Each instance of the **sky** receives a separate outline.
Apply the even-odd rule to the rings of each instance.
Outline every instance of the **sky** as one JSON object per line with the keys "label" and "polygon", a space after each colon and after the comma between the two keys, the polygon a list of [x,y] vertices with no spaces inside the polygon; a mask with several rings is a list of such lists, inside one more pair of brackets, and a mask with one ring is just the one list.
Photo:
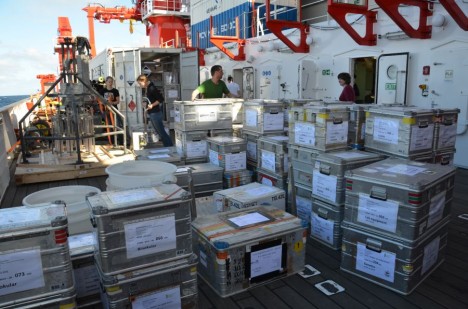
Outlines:
{"label": "sky", "polygon": [[[93,2],[80,0],[0,0],[0,96],[13,95],[28,95],[36,93],[40,88],[40,80],[35,77],[39,74],[54,74],[58,77],[58,55],[53,53],[56,42],[58,23],[58,17],[68,17],[72,30],[72,36],[83,36],[89,38],[87,14],[82,8],[87,7],[89,3],[98,3],[106,7],[124,6],[130,8],[134,7],[132,0],[97,0]],[[108,47],[141,47],[149,45],[149,39],[146,35],[145,26],[140,22],[134,23],[134,30],[132,35],[129,31],[129,21],[122,22],[113,19],[108,25],[94,20],[95,32],[96,52],[98,53]]]}

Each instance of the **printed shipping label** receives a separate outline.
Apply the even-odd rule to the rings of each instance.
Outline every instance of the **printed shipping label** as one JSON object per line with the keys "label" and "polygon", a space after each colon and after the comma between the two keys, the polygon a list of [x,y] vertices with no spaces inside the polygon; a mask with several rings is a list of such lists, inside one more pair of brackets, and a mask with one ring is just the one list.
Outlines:
{"label": "printed shipping label", "polygon": [[282,270],[281,264],[282,258],[282,245],[272,247],[261,250],[255,251],[251,253],[251,278],[255,278],[255,277],[273,272]]}
{"label": "printed shipping label", "polygon": [[251,159],[255,161],[257,160],[257,143],[255,142],[248,141],[247,144],[247,158]]}
{"label": "printed shipping label", "polygon": [[457,126],[456,124],[448,125],[443,125],[441,124],[439,128],[439,136],[437,148],[445,148],[454,147],[455,145],[456,140]]}
{"label": "printed shipping label", "polygon": [[275,160],[275,153],[269,151],[263,150],[261,150],[261,167],[263,168],[271,171],[274,172],[276,171]]}
{"label": "printed shipping label", "polygon": [[429,214],[427,225],[428,229],[431,226],[435,223],[442,219],[445,206],[445,201],[446,191],[443,191],[438,194],[432,198],[431,199],[430,205]]}
{"label": "printed shipping label", "polygon": [[187,142],[187,158],[199,157],[206,156],[207,154],[207,142],[205,141],[199,141],[195,142]]}
{"label": "printed shipping label", "polygon": [[217,115],[217,111],[210,107],[200,107],[197,109],[198,117],[198,122],[216,122],[218,119]]}
{"label": "printed shipping label", "polygon": [[232,154],[226,154],[225,157],[225,171],[230,171],[246,169],[246,152],[240,152],[242,153]]}
{"label": "printed shipping label", "polygon": [[180,286],[164,290],[159,290],[156,292],[148,293],[138,296],[132,301],[131,308],[134,309],[163,309],[182,308]]}
{"label": "printed shipping label", "polygon": [[312,201],[309,199],[300,196],[296,196],[296,205],[297,215],[300,219],[305,220],[308,222],[311,222],[312,205]]}
{"label": "printed shipping label", "polygon": [[175,215],[171,215],[157,218],[150,218],[146,220],[128,223],[124,225],[125,237],[127,252],[127,259],[135,258],[138,257],[176,249],[176,232]]}
{"label": "printed shipping label", "polygon": [[264,120],[263,127],[264,131],[282,131],[284,128],[284,116],[283,112],[280,112],[276,114],[264,113]]}
{"label": "printed shipping label", "polygon": [[417,126],[412,126],[411,128],[411,132],[410,151],[425,150],[432,149],[433,138],[434,132],[434,124],[431,124],[426,127],[422,128],[421,128]]}
{"label": "printed shipping label", "polygon": [[373,226],[380,229],[395,233],[397,225],[397,218],[399,205],[398,202],[390,201],[383,201],[371,198],[370,196],[360,193],[359,196],[359,201],[357,221],[366,224]]}
{"label": "printed shipping label", "polygon": [[305,145],[315,145],[315,124],[297,122],[294,125],[295,143]]}
{"label": "printed shipping label", "polygon": [[347,143],[348,137],[348,121],[345,121],[340,124],[335,124],[332,122],[327,122],[326,127],[327,130],[326,135],[326,145],[330,144]]}
{"label": "printed shipping label", "polygon": [[138,201],[153,200],[163,200],[163,196],[154,188],[150,188],[146,189],[142,189],[127,191],[118,191],[110,193],[110,191],[107,195],[112,204],[109,208],[116,208],[123,205],[127,205],[132,204]]}
{"label": "printed shipping label", "polygon": [[210,163],[214,164],[215,165],[219,166],[219,163],[218,152],[212,151],[214,150],[209,149],[209,159]]}
{"label": "printed shipping label", "polygon": [[316,214],[312,212],[311,229],[311,235],[312,235],[332,245],[333,245],[334,237],[333,239],[334,231],[334,222],[332,221],[327,220],[320,217]]}
{"label": "printed shipping label", "polygon": [[246,109],[245,116],[246,117],[245,122],[246,126],[253,127],[257,127],[257,117],[258,115],[256,110],[252,109]]}
{"label": "printed shipping label", "polygon": [[357,242],[356,269],[366,273],[389,282],[394,282],[395,265],[396,259],[396,254],[391,252],[385,251],[378,252],[371,250],[367,249],[365,244]]}
{"label": "printed shipping label", "polygon": [[91,265],[74,269],[75,283],[76,292],[79,297],[91,295],[95,294],[99,294],[101,290],[100,287],[100,280],[95,264]]}
{"label": "printed shipping label", "polygon": [[421,275],[422,275],[428,271],[431,267],[435,265],[438,259],[438,255],[440,246],[440,237],[436,237],[435,239],[431,241],[428,245],[425,246],[424,250],[423,265],[422,263]]}
{"label": "printed shipping label", "polygon": [[374,120],[374,131],[373,136],[374,140],[386,143],[394,144],[398,144],[398,139],[399,121],[387,118],[382,118],[376,117]]}
{"label": "printed shipping label", "polygon": [[313,183],[312,188],[315,195],[319,196],[328,200],[332,202],[336,202],[337,182],[337,177],[332,175],[325,175],[314,169],[312,179]]}

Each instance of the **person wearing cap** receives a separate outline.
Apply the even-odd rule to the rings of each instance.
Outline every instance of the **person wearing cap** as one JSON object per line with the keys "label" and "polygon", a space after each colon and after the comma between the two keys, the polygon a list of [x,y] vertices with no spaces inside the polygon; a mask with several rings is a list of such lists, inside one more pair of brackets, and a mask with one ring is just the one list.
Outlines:
{"label": "person wearing cap", "polygon": [[170,147],[174,145],[170,137],[165,130],[163,122],[163,106],[164,98],[160,91],[157,88],[148,78],[145,74],[138,75],[137,81],[138,85],[142,88],[143,92],[143,97],[147,97],[147,112],[150,119],[156,132],[160,137],[165,148],[166,147]]}
{"label": "person wearing cap", "polygon": [[192,102],[196,99],[198,95],[201,95],[201,98],[205,99],[216,98],[222,98],[223,94],[230,98],[233,97],[222,78],[223,76],[223,68],[219,65],[214,65],[211,69],[211,79],[209,79],[204,82],[192,92]]}

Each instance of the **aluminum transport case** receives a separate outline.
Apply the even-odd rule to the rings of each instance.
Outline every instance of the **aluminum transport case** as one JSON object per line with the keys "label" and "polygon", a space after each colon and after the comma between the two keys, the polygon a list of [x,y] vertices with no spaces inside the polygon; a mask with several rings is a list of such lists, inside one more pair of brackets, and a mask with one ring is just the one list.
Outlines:
{"label": "aluminum transport case", "polygon": [[445,260],[445,252],[447,244],[447,235],[448,217],[437,224],[435,228],[429,233],[412,241],[407,240],[396,237],[383,237],[361,229],[357,226],[346,221],[342,222],[343,236],[341,263],[341,270],[348,272],[401,294],[408,295]]}
{"label": "aluminum transport case", "polygon": [[304,269],[306,245],[305,229],[300,219],[276,208],[255,207],[253,208],[226,213],[199,217],[192,223],[194,242],[194,250],[199,257],[198,274],[220,297],[226,297],[245,290],[298,272]]}
{"label": "aluminum transport case", "polygon": [[197,282],[197,257],[193,254],[189,257],[174,260],[158,265],[127,272],[112,276],[106,275],[99,268],[99,274],[103,288],[102,300],[105,308],[123,309],[130,308],[172,308],[193,309],[197,308],[198,295]]}
{"label": "aluminum transport case", "polygon": [[95,253],[96,264],[100,264],[102,272],[109,275],[162,263],[175,258],[180,258],[188,256],[192,253],[190,224],[191,220],[190,204],[191,206],[190,194],[175,184],[164,184],[153,187],[119,191],[107,191],[86,198],[91,211],[91,218],[97,238]]}
{"label": "aluminum transport case", "polygon": [[303,185],[312,188],[313,173],[316,157],[320,152],[316,150],[291,144],[289,146],[289,153],[288,153],[293,169],[294,179],[295,183],[298,183]]}
{"label": "aluminum transport case", "polygon": [[242,138],[246,140],[246,144],[247,158],[248,161],[255,163],[257,162],[257,141],[260,137],[265,136],[274,136],[281,135],[285,136],[283,130],[275,132],[271,132],[262,134],[257,132],[247,131],[249,130],[242,129]]}
{"label": "aluminum transport case", "polygon": [[285,210],[286,202],[286,194],[285,190],[255,182],[246,185],[224,190],[218,191],[213,194],[214,205],[220,213],[221,212],[257,206],[268,206],[283,210]]}
{"label": "aluminum transport case", "polygon": [[332,107],[314,106],[304,106],[306,107],[292,109],[293,116],[290,117],[289,130],[290,143],[291,143],[318,150],[325,151],[347,149],[348,139],[349,111],[348,106],[336,106]]}
{"label": "aluminum transport case", "polygon": [[216,152],[225,154],[242,152],[246,151],[246,140],[242,139],[242,138],[222,136],[218,136],[216,137],[209,137],[205,140],[207,140],[208,148]]}
{"label": "aluminum transport case", "polygon": [[19,308],[36,303],[45,304],[61,302],[61,299],[69,299],[73,304],[75,293],[73,282],[73,271],[70,259],[67,237],[67,219],[65,209],[65,204],[58,203],[47,206],[35,207],[28,207],[24,206],[0,209],[0,308]]}
{"label": "aluminum transport case", "polygon": [[258,148],[257,152],[258,154],[258,167],[281,176],[286,176],[288,173],[288,144],[289,138],[285,136],[266,136],[264,137],[260,137],[257,142]]}
{"label": "aluminum transport case", "polygon": [[179,130],[186,131],[220,129],[232,129],[232,102],[228,99],[202,99],[204,100],[188,101],[174,101],[174,127]]}
{"label": "aluminum transport case", "polygon": [[434,110],[430,109],[422,109],[414,107],[371,107],[366,114],[366,126],[365,147],[377,151],[404,157],[418,155],[432,152],[434,136],[434,125],[433,121],[434,115]]}
{"label": "aluminum transport case", "polygon": [[87,233],[77,234],[68,238],[69,243],[71,260],[73,267],[74,280],[76,293],[76,300],[79,308],[93,305],[101,303],[101,294],[100,281],[96,266],[94,262],[94,257],[95,239],[92,232]]}
{"label": "aluminum transport case", "polygon": [[282,176],[260,169],[257,172],[257,181],[260,183],[270,186],[276,187],[284,190],[287,191],[288,181],[288,177],[286,176]]}
{"label": "aluminum transport case", "polygon": [[418,238],[423,235],[438,222],[449,215],[452,201],[455,175],[456,170],[454,167],[410,161],[404,159],[390,158],[350,171],[346,172],[346,199],[344,220],[374,230],[380,234],[390,237],[398,237],[411,240]]}
{"label": "aluminum transport case", "polygon": [[320,153],[316,156],[314,165],[312,187],[312,193],[313,197],[338,206],[344,205],[345,201],[345,171],[350,170],[376,162],[384,159],[383,155],[376,154],[357,150],[350,150],[348,151],[340,151],[329,153]]}
{"label": "aluminum transport case", "polygon": [[205,130],[201,131],[190,131],[186,132],[178,130],[175,130],[175,142],[177,151],[180,156],[185,159],[200,159],[198,158],[206,159],[208,152],[206,140],[208,136],[208,131]]}
{"label": "aluminum transport case", "polygon": [[453,150],[454,152],[455,146],[457,132],[458,116],[460,110],[456,108],[452,109],[435,109],[435,125],[434,138],[433,151],[442,151]]}
{"label": "aluminum transport case", "polygon": [[254,100],[245,101],[244,106],[244,124],[243,129],[253,132],[256,132],[261,134],[278,131],[284,131],[284,122],[283,101],[273,100],[254,99]]}
{"label": "aluminum transport case", "polygon": [[192,176],[195,196],[199,196],[210,195],[214,192],[223,189],[223,168],[222,168],[210,163],[202,163],[200,164],[193,164],[179,167],[176,172],[175,175],[177,179],[177,185],[189,191],[189,179],[188,170],[190,169]]}
{"label": "aluminum transport case", "polygon": [[312,198],[312,203],[311,226],[310,237],[335,250],[339,250],[341,247],[342,234],[341,227],[341,223],[343,219],[344,207],[342,206],[338,206],[326,203],[317,199]]}

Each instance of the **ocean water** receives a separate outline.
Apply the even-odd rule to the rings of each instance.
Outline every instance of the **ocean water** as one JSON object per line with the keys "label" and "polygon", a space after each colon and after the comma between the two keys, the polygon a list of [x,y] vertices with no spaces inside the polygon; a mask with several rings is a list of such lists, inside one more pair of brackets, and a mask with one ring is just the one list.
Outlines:
{"label": "ocean water", "polygon": [[5,96],[1,96],[0,94],[0,107],[2,107],[7,106],[11,104],[19,101],[29,97],[29,95],[21,95]]}

